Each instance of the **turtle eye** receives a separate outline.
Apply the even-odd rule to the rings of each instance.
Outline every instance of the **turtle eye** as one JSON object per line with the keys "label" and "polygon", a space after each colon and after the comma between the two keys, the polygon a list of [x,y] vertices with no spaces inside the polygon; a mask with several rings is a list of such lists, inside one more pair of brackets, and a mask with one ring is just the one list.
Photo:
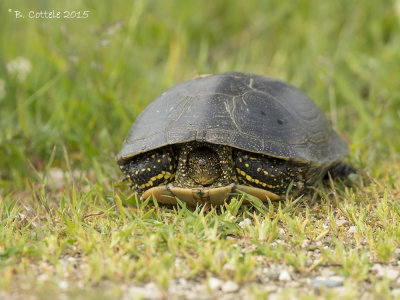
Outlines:
{"label": "turtle eye", "polygon": [[277,123],[280,125],[283,125],[284,124],[284,120],[280,119],[277,119]]}

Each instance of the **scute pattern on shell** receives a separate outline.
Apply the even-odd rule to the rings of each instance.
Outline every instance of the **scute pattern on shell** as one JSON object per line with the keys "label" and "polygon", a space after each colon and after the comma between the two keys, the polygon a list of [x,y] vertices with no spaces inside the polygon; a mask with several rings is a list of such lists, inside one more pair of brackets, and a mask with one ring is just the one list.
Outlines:
{"label": "scute pattern on shell", "polygon": [[338,161],[349,152],[346,144],[331,127],[320,108],[301,91],[281,81],[263,76],[245,73],[231,72],[191,80],[177,84],[163,93],[148,106],[139,116],[131,128],[116,161],[120,163],[138,154],[168,145],[197,141],[225,145],[251,152],[265,154],[275,157],[310,162],[314,164],[329,164]]}

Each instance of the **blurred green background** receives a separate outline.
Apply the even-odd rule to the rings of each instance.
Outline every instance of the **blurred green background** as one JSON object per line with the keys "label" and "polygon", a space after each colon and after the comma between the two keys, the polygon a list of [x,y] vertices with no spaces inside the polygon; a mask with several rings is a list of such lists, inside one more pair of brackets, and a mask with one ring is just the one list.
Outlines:
{"label": "blurred green background", "polygon": [[[368,171],[378,178],[390,170],[390,165],[399,164],[400,134],[400,1],[313,1],[309,0],[289,1],[270,0],[224,1],[115,1],[111,2],[90,0],[60,1],[21,1],[1,0],[0,5],[0,193],[25,187],[36,171],[42,172],[51,160],[54,151],[52,166],[66,169],[66,152],[74,169],[94,170],[97,182],[105,184],[119,180],[120,173],[112,157],[117,153],[130,126],[142,109],[165,89],[178,82],[189,79],[199,74],[224,72],[234,70],[261,74],[284,80],[300,88],[321,106],[337,131],[351,146],[350,161],[359,169]],[[32,19],[27,16],[30,11],[63,11],[88,12],[88,18]],[[15,18],[16,9],[26,18]]]}

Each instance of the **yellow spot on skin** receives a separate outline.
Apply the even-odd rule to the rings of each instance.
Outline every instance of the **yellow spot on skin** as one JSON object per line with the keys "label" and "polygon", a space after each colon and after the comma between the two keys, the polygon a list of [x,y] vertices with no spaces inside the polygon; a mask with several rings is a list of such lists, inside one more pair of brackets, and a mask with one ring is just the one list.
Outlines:
{"label": "yellow spot on skin", "polygon": [[248,167],[249,167],[249,164],[245,163],[245,166]]}
{"label": "yellow spot on skin", "polygon": [[135,175],[138,175],[139,171],[135,171]]}
{"label": "yellow spot on skin", "polygon": [[252,181],[254,180],[250,177],[252,176],[246,175],[246,179],[251,182]]}
{"label": "yellow spot on skin", "polygon": [[141,171],[142,172],[146,171],[147,170],[143,168]]}
{"label": "yellow spot on skin", "polygon": [[264,170],[265,171],[263,171],[265,175],[269,175],[269,173],[268,172]]}
{"label": "yellow spot on skin", "polygon": [[158,159],[157,162],[160,163],[161,161],[162,160]]}
{"label": "yellow spot on skin", "polygon": [[239,157],[239,162],[244,162],[241,160],[243,159]]}
{"label": "yellow spot on skin", "polygon": [[149,168],[147,168],[147,171],[151,171],[151,169]]}

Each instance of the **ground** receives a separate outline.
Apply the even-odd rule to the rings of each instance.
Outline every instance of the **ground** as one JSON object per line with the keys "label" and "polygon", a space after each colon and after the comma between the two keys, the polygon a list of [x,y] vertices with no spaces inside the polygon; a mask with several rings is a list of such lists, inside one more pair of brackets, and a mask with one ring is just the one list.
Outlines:
{"label": "ground", "polygon": [[[267,1],[217,1],[204,7],[203,2],[175,1],[114,1],[112,5],[94,1],[73,1],[66,4],[50,1],[6,1],[0,4],[0,299],[11,299],[116,299],[216,299],[337,299],[383,299],[400,298],[400,150],[400,81],[400,2],[396,0],[381,2],[322,1],[300,0],[295,2]],[[308,94],[324,111],[332,125],[350,146],[350,155],[344,159],[359,171],[344,181],[322,181],[309,193],[299,198],[287,197],[281,201],[262,204],[250,197],[237,195],[222,207],[189,209],[183,204],[174,207],[160,206],[152,199],[140,202],[121,181],[122,176],[114,159],[133,121],[150,101],[171,85],[196,76],[234,70],[262,74],[289,82]],[[54,11],[71,18],[50,18],[28,12]],[[17,19],[17,11],[26,17]]]}

